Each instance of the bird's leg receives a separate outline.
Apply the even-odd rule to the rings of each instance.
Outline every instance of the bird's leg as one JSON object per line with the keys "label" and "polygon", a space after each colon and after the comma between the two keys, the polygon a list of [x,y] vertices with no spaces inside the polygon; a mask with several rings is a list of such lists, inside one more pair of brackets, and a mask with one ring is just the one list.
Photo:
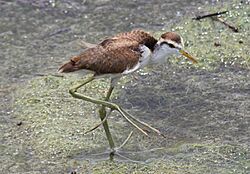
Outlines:
{"label": "bird's leg", "polygon": [[93,98],[79,93],[77,91],[79,88],[89,83],[95,79],[95,76],[93,76],[91,77],[82,83],[75,86],[71,88],[70,88],[69,92],[74,98],[81,99],[85,101],[91,102],[91,103],[103,105],[110,108],[110,109],[117,110],[118,107],[119,109],[119,106],[113,103],[107,101],[96,99]]}
{"label": "bird's leg", "polygon": [[[129,114],[119,106],[116,104],[107,101],[91,98],[93,97],[86,96],[77,92],[77,90],[81,87],[94,80],[95,79],[94,77],[90,77],[90,78],[86,80],[86,81],[81,84],[74,87],[69,90],[69,93],[75,98],[81,99],[92,103],[97,104],[104,105],[106,107],[110,108],[111,110],[115,110],[119,112],[121,115],[123,117],[133,126],[136,128],[145,135],[148,136],[147,132],[146,132],[137,125],[132,121],[128,118],[130,117],[131,118],[130,114]],[[147,127],[152,130],[150,127],[146,126]]]}
{"label": "bird's leg", "polygon": [[[101,105],[101,108],[99,110],[99,115],[102,121],[102,124],[104,128],[106,134],[110,147],[111,150],[110,155],[110,160],[113,160],[115,149],[114,149],[115,147],[113,139],[111,134],[110,131],[107,120],[108,114],[107,116],[105,105]],[[114,87],[115,86],[111,85],[105,98],[104,101],[108,101],[111,95],[114,88]],[[112,112],[112,109],[111,110]]]}
{"label": "bird's leg", "polygon": [[[99,114],[102,121],[103,126],[105,130],[106,135],[108,139],[111,150],[110,154],[110,160],[112,161],[114,158],[115,152],[125,146],[131,137],[133,133],[133,131],[132,131],[123,143],[117,148],[115,148],[114,142],[111,135],[109,128],[108,123],[106,119],[109,116],[106,113],[106,109],[105,105],[102,105],[99,111]],[[105,101],[109,101],[111,95],[115,85],[119,79],[120,78],[111,78],[111,84],[106,96],[104,100]],[[111,109],[109,114],[114,110],[112,109]]]}
{"label": "bird's leg", "polygon": [[[69,90],[69,93],[75,98],[81,99],[95,104],[102,105],[103,106],[105,111],[105,107],[107,107],[111,109],[111,111],[114,110],[118,111],[121,115],[123,117],[133,126],[137,129],[142,133],[147,136],[148,136],[148,133],[146,132],[136,124],[131,120],[133,120],[139,123],[138,121],[131,117],[131,115],[124,110],[119,106],[116,104],[103,100],[96,99],[79,93],[77,91],[79,88],[89,83],[95,79],[95,76],[92,76],[81,84],[75,86]],[[114,87],[112,84],[109,90],[105,99],[108,100],[111,94]],[[101,114],[103,122],[104,124],[105,120],[105,113],[102,113],[102,112],[106,112],[101,108]],[[140,124],[142,125],[143,125],[149,129],[150,129],[158,133],[159,135],[159,132],[154,129],[146,124]],[[112,144],[111,149],[113,149],[114,148]],[[145,122],[143,122],[140,123],[144,123]]]}
{"label": "bird's leg", "polygon": [[[114,142],[111,135],[108,124],[106,118],[106,111],[105,106],[107,105],[103,105],[102,103],[103,101],[101,100],[96,100],[90,97],[85,96],[83,95],[79,95],[77,92],[78,89],[83,86],[94,80],[96,78],[93,76],[91,77],[82,83],[76,86],[75,86],[69,90],[70,93],[73,97],[85,100],[85,101],[89,101],[96,104],[102,104],[102,107],[101,105],[101,109],[99,111],[99,115],[102,121],[103,126],[109,143],[111,150],[111,154],[115,153],[114,152],[114,146],[115,148]],[[108,101],[112,93],[114,87],[111,85],[106,97],[104,101]],[[95,129],[94,127],[93,130]],[[111,109],[112,111],[112,108]]]}

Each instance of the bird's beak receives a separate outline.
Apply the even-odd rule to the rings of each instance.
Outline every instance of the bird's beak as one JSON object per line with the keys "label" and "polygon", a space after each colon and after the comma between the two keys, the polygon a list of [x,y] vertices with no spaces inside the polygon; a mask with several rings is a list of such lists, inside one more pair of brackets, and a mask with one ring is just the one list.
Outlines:
{"label": "bird's beak", "polygon": [[187,52],[183,50],[178,51],[184,56],[186,57],[194,63],[198,63],[196,59]]}

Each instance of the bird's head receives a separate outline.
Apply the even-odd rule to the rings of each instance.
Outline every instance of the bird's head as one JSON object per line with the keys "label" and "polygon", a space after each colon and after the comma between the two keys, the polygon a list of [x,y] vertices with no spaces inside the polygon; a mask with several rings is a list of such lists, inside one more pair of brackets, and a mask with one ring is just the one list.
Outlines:
{"label": "bird's head", "polygon": [[163,34],[162,34],[155,47],[153,54],[153,58],[152,58],[154,62],[160,62],[170,55],[183,55],[193,62],[193,63],[197,63],[197,60],[190,55],[189,53],[184,50],[184,46],[182,37],[178,34],[174,32],[167,32]]}

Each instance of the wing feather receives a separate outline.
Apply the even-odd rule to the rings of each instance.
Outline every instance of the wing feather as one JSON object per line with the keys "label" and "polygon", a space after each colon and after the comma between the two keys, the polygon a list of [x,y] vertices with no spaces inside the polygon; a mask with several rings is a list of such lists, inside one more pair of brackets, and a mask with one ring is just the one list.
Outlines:
{"label": "wing feather", "polygon": [[80,55],[72,57],[70,61],[63,65],[59,70],[62,72],[68,72],[75,71],[81,69],[85,69],[89,70],[94,71],[96,75],[102,74],[113,73],[122,73],[127,70],[135,68],[138,69],[137,65],[142,57],[143,50],[139,47],[142,45],[151,49],[150,47],[157,42],[151,35],[141,30],[133,30],[133,31],[116,35],[116,36],[104,40],[93,48],[89,48],[84,51]]}

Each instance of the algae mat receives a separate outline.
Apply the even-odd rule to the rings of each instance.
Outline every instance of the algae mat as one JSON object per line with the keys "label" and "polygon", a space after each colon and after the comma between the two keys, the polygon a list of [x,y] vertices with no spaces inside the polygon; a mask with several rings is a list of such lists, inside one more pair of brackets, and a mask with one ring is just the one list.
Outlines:
{"label": "algae mat", "polygon": [[[9,144],[1,146],[1,154],[9,154],[9,159],[2,162],[3,172],[8,173],[55,173],[69,173],[73,171],[77,173],[249,173],[250,162],[249,149],[250,82],[249,59],[249,13],[250,9],[248,2],[240,3],[236,2],[223,8],[230,10],[229,15],[226,19],[239,27],[240,33],[235,33],[221,24],[214,22],[209,19],[199,22],[188,19],[172,29],[182,33],[186,41],[187,49],[199,59],[200,63],[194,67],[184,61],[172,59],[163,66],[148,69],[139,72],[137,80],[130,77],[123,78],[117,87],[113,97],[113,101],[125,107],[130,113],[160,129],[167,137],[163,138],[153,135],[149,138],[143,136],[139,132],[135,132],[132,138],[122,151],[121,156],[116,158],[115,162],[108,162],[106,152],[108,145],[102,128],[84,136],[84,132],[99,122],[96,106],[73,98],[68,94],[68,88],[82,80],[80,75],[67,75],[63,77],[47,76],[31,79],[28,84],[24,84],[16,91],[14,109],[17,125],[3,135]],[[116,113],[112,113],[109,120],[112,133],[117,144],[121,143],[133,128]],[[98,80],[80,91],[100,99],[107,90],[108,85],[106,80]],[[214,42],[220,42],[221,46],[215,47]],[[218,7],[214,7],[211,11],[218,11]]]}

